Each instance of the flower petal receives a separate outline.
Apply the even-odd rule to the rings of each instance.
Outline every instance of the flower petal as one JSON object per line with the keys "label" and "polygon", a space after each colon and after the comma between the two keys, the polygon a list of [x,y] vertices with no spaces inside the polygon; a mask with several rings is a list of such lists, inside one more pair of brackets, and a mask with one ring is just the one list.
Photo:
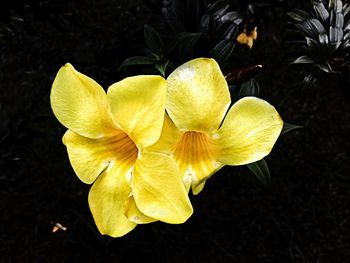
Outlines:
{"label": "flower petal", "polygon": [[184,186],[177,166],[174,160],[165,154],[142,152],[134,167],[134,172],[131,184],[133,195],[137,206],[141,212],[150,217],[168,223],[177,224],[185,222],[193,213],[193,209]]}
{"label": "flower petal", "polygon": [[166,82],[161,76],[136,76],[134,77],[130,77],[116,83],[109,87],[107,95],[113,116],[113,120],[127,133],[140,149],[153,144],[157,141],[160,135],[163,123],[165,106],[166,92]]}
{"label": "flower petal", "polygon": [[110,133],[114,129],[114,125],[109,114],[107,99],[106,93],[99,84],[98,84],[92,79],[76,71],[71,64],[67,64],[59,70],[53,83],[50,97],[52,110],[59,121],[66,127],[83,136],[90,138],[100,138]]}
{"label": "flower petal", "polygon": [[166,109],[170,117],[181,131],[210,131],[218,129],[230,104],[230,95],[227,83],[217,63],[213,59],[200,58],[189,61],[177,68],[167,79],[168,88]]}
{"label": "flower petal", "polygon": [[89,184],[93,183],[96,179],[109,164],[111,162],[115,160],[124,161],[131,164],[135,163],[137,156],[137,149],[135,145],[125,133],[119,130],[115,130],[115,134],[111,137],[99,139],[90,139],[79,135],[72,131],[68,130],[63,137],[63,143],[66,145],[70,161],[73,168],[79,179],[85,183]]}
{"label": "flower petal", "polygon": [[91,189],[88,197],[90,209],[98,229],[102,234],[106,234],[115,237],[123,236],[135,228],[137,224],[128,220],[125,214],[127,207],[128,198],[131,193],[131,189],[127,181],[126,176],[132,167],[133,166],[122,164],[112,163],[99,177],[93,185]]}
{"label": "flower petal", "polygon": [[159,152],[171,155],[173,152],[176,144],[182,135],[183,133],[178,130],[175,125],[166,113],[165,114],[164,121],[161,134],[159,140],[154,144],[146,148],[145,147],[145,151],[152,152]]}
{"label": "flower petal", "polygon": [[275,108],[265,101],[254,97],[245,97],[234,104],[226,116],[222,126],[214,137],[214,142],[221,148],[218,152],[218,161],[230,165],[242,165],[254,162],[260,160],[269,154],[273,147],[283,127],[283,122]]}
{"label": "flower petal", "polygon": [[129,220],[138,224],[146,224],[151,223],[156,221],[158,220],[149,217],[143,214],[138,208],[134,200],[133,196],[130,196],[128,200],[127,207],[126,216]]}

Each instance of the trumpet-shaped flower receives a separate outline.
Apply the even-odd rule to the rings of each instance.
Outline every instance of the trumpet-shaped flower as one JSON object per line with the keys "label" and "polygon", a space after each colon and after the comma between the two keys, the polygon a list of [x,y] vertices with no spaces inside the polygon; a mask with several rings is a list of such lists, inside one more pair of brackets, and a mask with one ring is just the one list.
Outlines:
{"label": "trumpet-shaped flower", "polygon": [[160,140],[148,149],[172,155],[179,166],[187,191],[191,186],[194,194],[198,194],[203,188],[206,180],[213,174],[225,165],[243,165],[257,161],[269,154],[281,131],[283,122],[275,108],[263,100],[253,97],[246,97],[238,101],[227,111],[231,103],[230,95],[227,83],[217,63],[212,59],[199,58],[190,61],[177,68],[167,79],[168,84],[166,110],[167,112]]}
{"label": "trumpet-shaped flower", "polygon": [[56,117],[68,130],[63,137],[63,142],[66,146],[71,164],[79,179],[88,184],[92,184],[88,199],[90,208],[96,224],[101,233],[110,235],[115,237],[124,235],[130,231],[139,223],[147,223],[159,220],[169,223],[183,223],[192,213],[192,208],[177,165],[173,159],[164,154],[143,150],[158,140],[162,129],[165,109],[166,93],[166,82],[161,76],[137,76],[127,78],[110,86],[107,93],[92,79],[78,72],[70,64],[66,64],[58,72],[53,84],[51,92],[51,106]]}

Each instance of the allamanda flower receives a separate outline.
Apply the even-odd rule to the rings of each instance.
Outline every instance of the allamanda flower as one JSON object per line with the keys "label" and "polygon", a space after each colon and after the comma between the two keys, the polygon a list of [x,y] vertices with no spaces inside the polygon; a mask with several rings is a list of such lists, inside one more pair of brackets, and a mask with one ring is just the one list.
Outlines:
{"label": "allamanda flower", "polygon": [[243,165],[257,161],[269,154],[281,131],[283,122],[274,107],[265,101],[254,97],[246,97],[238,101],[227,111],[231,103],[230,95],[227,83],[217,63],[213,59],[200,58],[189,61],[177,68],[167,79],[168,87],[167,91],[166,116],[160,141],[150,147],[154,151],[164,152],[172,156],[179,166],[187,191],[191,185],[193,194],[198,194],[203,188],[206,180],[213,174],[225,165]]}
{"label": "allamanda flower", "polygon": [[58,72],[53,84],[51,94],[51,106],[56,117],[68,129],[63,138],[63,142],[66,146],[71,164],[79,179],[88,184],[92,184],[88,199],[91,212],[98,228],[101,233],[110,235],[115,237],[124,235],[130,231],[139,223],[146,223],[159,220],[169,223],[183,223],[192,213],[192,208],[176,164],[173,159],[163,153],[156,153],[143,150],[148,146],[154,144],[159,138],[162,128],[165,110],[166,90],[166,82],[161,76],[138,76],[127,78],[110,86],[107,93],[92,79],[78,72],[70,64],[66,64]]}

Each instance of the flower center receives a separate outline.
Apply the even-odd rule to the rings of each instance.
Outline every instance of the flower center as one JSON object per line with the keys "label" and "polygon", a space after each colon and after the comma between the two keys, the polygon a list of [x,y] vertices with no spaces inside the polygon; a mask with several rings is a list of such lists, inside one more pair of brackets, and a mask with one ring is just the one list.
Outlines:
{"label": "flower center", "polygon": [[174,158],[178,164],[181,172],[185,177],[188,173],[191,177],[193,183],[201,181],[210,175],[216,169],[215,164],[215,154],[216,148],[211,138],[207,134],[199,132],[190,131],[184,133],[181,138],[176,145],[174,153]]}
{"label": "flower center", "polygon": [[113,151],[114,153],[115,158],[116,162],[121,163],[128,166],[130,165],[133,166],[137,158],[138,151],[137,147],[127,134],[121,131],[118,131],[114,136],[109,139],[106,143],[110,145],[109,149]]}

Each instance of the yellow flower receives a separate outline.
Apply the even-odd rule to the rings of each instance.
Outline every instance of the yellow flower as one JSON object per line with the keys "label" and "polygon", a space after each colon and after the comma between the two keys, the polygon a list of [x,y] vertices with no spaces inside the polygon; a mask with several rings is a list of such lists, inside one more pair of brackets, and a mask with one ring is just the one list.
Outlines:
{"label": "yellow flower", "polygon": [[198,194],[203,188],[206,180],[213,174],[225,165],[243,165],[257,161],[269,154],[281,131],[283,122],[275,108],[263,100],[253,97],[245,97],[237,102],[227,111],[231,103],[230,95],[227,83],[218,65],[213,59],[199,58],[190,61],[177,68],[167,79],[168,84],[166,110],[168,114],[165,118],[162,134],[160,140],[148,149],[172,155],[179,166],[187,191],[191,185],[193,194]]}
{"label": "yellow flower", "polygon": [[247,30],[248,29],[244,28],[243,32],[239,34],[237,38],[237,42],[241,44],[245,44],[251,49],[253,46],[253,41],[257,39],[257,27],[253,27],[255,28],[247,34]]}
{"label": "yellow flower", "polygon": [[144,151],[145,148],[155,143],[159,138],[162,128],[164,118],[166,94],[166,82],[161,76],[137,76],[127,78],[110,86],[107,93],[92,79],[78,72],[70,64],[66,64],[58,72],[53,84],[51,94],[51,106],[56,117],[68,129],[63,138],[63,142],[66,146],[71,164],[78,177],[87,184],[92,184],[88,199],[90,208],[96,224],[101,233],[116,237],[124,235],[133,229],[139,223],[147,223],[159,220],[169,223],[183,223],[192,213],[192,207],[175,161],[165,154]]}

